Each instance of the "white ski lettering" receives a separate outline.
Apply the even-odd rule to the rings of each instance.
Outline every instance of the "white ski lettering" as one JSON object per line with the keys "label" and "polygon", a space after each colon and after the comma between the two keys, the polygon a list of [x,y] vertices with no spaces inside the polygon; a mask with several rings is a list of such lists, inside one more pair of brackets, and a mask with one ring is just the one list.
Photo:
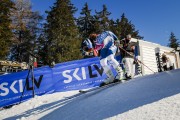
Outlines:
{"label": "white ski lettering", "polygon": [[74,77],[78,80],[82,80],[77,74],[77,73],[79,70],[79,68],[76,68],[73,74]]}
{"label": "white ski lettering", "polygon": [[72,71],[68,70],[65,70],[67,71],[63,71],[62,75],[67,78],[69,79],[65,80],[64,79],[64,83],[70,83],[72,81],[72,77],[66,73],[70,73]]}
{"label": "white ski lettering", "polygon": [[19,91],[22,92],[23,92],[23,84],[22,80],[19,80]]}
{"label": "white ski lettering", "polygon": [[18,91],[14,88],[14,84],[15,85],[17,81],[15,81],[11,84],[10,88],[14,93],[18,93]]}
{"label": "white ski lettering", "polygon": [[83,79],[86,79],[86,74],[85,69],[86,68],[82,67],[82,75]]}
{"label": "white ski lettering", "polygon": [[9,93],[9,89],[4,86],[7,86],[9,84],[6,82],[1,84],[0,85],[0,90],[4,91],[4,93],[0,92],[0,96],[5,96]]}

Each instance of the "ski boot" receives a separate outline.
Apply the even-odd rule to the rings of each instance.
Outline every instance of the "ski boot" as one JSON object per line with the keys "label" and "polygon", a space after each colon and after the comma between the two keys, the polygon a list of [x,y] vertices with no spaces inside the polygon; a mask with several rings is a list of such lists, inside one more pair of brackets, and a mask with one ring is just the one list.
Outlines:
{"label": "ski boot", "polygon": [[116,69],[116,71],[118,74],[115,78],[114,82],[120,82],[118,81],[124,82],[125,78],[124,73],[120,66],[119,65]]}
{"label": "ski boot", "polygon": [[114,81],[114,77],[112,71],[110,70],[106,73],[107,77],[100,85],[100,87],[101,87],[108,84],[112,83]]}
{"label": "ski boot", "polygon": [[132,79],[131,75],[127,75],[127,73],[125,73],[125,77],[127,81],[128,80]]}

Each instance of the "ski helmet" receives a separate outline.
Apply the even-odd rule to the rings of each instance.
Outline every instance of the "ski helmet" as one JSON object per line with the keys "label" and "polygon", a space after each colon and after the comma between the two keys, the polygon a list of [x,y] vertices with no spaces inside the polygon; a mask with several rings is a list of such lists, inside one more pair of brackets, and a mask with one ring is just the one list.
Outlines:
{"label": "ski helmet", "polygon": [[131,35],[129,34],[125,37],[127,37],[127,39],[131,39]]}
{"label": "ski helmet", "polygon": [[89,39],[94,40],[95,40],[98,35],[94,33],[89,35]]}

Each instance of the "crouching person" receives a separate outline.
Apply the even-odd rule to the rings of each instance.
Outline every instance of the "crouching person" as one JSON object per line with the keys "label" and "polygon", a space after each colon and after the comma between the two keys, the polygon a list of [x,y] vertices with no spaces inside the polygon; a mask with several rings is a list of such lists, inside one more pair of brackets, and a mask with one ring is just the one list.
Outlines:
{"label": "crouching person", "polygon": [[90,58],[98,56],[98,52],[95,48],[94,50],[95,45],[95,41],[94,41],[96,37],[96,34],[90,34],[89,37],[82,41],[81,45],[81,49],[83,57],[84,58]]}
{"label": "crouching person", "polygon": [[[96,44],[99,48],[96,49],[101,49],[100,56],[100,63],[103,68],[105,73],[107,76],[107,77],[104,81],[100,86],[102,86],[116,81],[117,80],[123,80],[124,78],[123,72],[121,66],[120,68],[119,62],[115,59],[115,55],[117,48],[114,44],[114,41],[118,39],[116,35],[110,31],[107,31],[103,32],[97,36],[96,41],[97,43]],[[114,76],[112,71],[109,65],[108,66],[108,61],[111,61],[113,67],[116,71],[117,72],[117,76],[116,77]]]}

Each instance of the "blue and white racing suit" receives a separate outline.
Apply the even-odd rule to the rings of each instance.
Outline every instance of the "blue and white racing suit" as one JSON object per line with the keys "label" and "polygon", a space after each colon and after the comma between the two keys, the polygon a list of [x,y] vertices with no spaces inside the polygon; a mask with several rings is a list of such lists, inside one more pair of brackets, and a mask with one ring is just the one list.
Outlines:
{"label": "blue and white racing suit", "polygon": [[114,44],[114,41],[118,39],[116,35],[110,31],[106,31],[104,32],[103,32],[96,38],[97,46],[99,45],[100,46],[101,44],[100,59],[100,63],[104,70],[104,71],[108,77],[109,78],[111,79],[111,80],[107,80],[107,84],[108,82],[112,82],[112,80],[113,78],[114,79],[113,73],[112,72],[109,66],[108,65],[108,61],[111,61],[113,68],[116,69],[116,70],[120,77],[121,75],[119,74],[123,71],[122,70],[119,65],[118,61],[114,58],[117,48]]}
{"label": "blue and white racing suit", "polygon": [[101,50],[100,59],[103,59],[107,57],[112,54],[115,54],[117,49],[117,48],[114,44],[114,40],[117,40],[118,39],[116,35],[110,31],[106,31],[102,33],[96,38],[96,44],[102,45],[100,46],[102,47]]}

